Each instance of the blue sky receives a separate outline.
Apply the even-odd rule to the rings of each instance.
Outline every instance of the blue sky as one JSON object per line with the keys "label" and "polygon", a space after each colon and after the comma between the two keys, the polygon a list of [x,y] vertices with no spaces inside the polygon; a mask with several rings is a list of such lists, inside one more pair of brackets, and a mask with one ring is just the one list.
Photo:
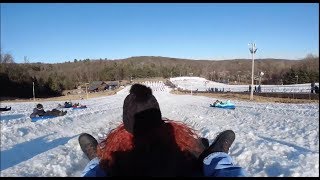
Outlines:
{"label": "blue sky", "polygon": [[251,58],[247,43],[253,41],[257,44],[258,50],[255,58],[276,58],[297,59],[305,57],[308,53],[319,54],[319,4],[303,3],[287,3],[283,4],[275,3],[258,4],[246,3],[237,4],[209,3],[204,4],[188,3],[178,3],[174,4],[156,3],[147,4],[139,3],[130,4],[84,3],[75,4],[71,3],[45,3],[11,4],[1,3],[1,48],[3,53],[11,53],[17,62],[23,62],[24,56],[28,58],[30,62],[41,62],[52,63],[70,61],[77,59],[87,59],[105,58],[112,59],[125,58],[133,56],[159,56],[179,58],[214,60],[222,59]]}

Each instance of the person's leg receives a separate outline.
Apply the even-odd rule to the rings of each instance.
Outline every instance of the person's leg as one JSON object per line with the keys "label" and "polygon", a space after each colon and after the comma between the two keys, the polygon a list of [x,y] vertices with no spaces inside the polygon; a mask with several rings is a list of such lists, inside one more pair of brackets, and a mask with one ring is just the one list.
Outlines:
{"label": "person's leg", "polygon": [[228,155],[229,149],[235,139],[235,133],[231,130],[226,130],[218,135],[214,142],[199,156],[199,160],[203,163],[203,170],[204,176],[211,176],[230,177],[245,176],[244,170],[240,167],[234,165],[231,157]]}
{"label": "person's leg", "polygon": [[45,116],[54,116],[54,113],[51,111],[49,110],[45,112],[44,115]]}
{"label": "person's leg", "polygon": [[53,115],[58,116],[59,116],[61,111],[60,111],[56,109],[52,109],[52,111],[51,111]]}
{"label": "person's leg", "polygon": [[88,158],[90,160],[82,172],[81,176],[84,177],[101,177],[106,176],[106,173],[100,168],[99,163],[99,159],[97,156],[97,149],[98,143],[96,139],[92,136],[91,135],[86,133],[82,133],[78,138],[79,144],[81,148],[84,153]]}
{"label": "person's leg", "polygon": [[206,157],[203,161],[203,170],[204,176],[224,177],[242,177],[246,176],[245,172],[244,172],[243,168],[240,167],[233,164],[233,160],[232,159],[227,153],[223,152],[215,152]]}
{"label": "person's leg", "polygon": [[88,172],[93,170],[91,169],[94,169],[98,164],[99,166],[99,160],[96,156],[95,158],[91,159],[84,169],[81,174],[81,177],[88,176],[88,174],[92,174]]}

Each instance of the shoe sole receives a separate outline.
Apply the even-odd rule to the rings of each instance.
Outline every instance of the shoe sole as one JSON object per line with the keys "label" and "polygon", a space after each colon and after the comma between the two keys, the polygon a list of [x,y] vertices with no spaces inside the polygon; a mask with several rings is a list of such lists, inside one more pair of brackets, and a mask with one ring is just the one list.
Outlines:
{"label": "shoe sole", "polygon": [[235,139],[235,133],[231,130],[227,130],[222,132],[216,137],[216,138],[213,143],[209,146],[208,151],[212,151],[213,148],[217,143],[218,142],[226,136],[229,136],[227,135],[232,134],[232,139],[231,146]]}
{"label": "shoe sole", "polygon": [[231,130],[227,130],[222,132],[216,137],[216,138],[213,143],[200,154],[199,159],[202,164],[203,159],[207,157],[208,155],[212,153],[214,147],[217,143],[218,142],[223,138],[230,133],[233,137],[232,138],[231,146],[235,139],[235,133]]}
{"label": "shoe sole", "polygon": [[201,138],[201,141],[204,147],[207,148],[208,148],[210,144],[209,145],[209,140],[206,138]]}
{"label": "shoe sole", "polygon": [[96,139],[92,136],[91,135],[86,133],[82,133],[82,135],[81,133],[78,139],[78,141],[83,152],[87,151],[86,150],[86,147],[90,144],[94,144],[96,147],[98,144],[98,143]]}

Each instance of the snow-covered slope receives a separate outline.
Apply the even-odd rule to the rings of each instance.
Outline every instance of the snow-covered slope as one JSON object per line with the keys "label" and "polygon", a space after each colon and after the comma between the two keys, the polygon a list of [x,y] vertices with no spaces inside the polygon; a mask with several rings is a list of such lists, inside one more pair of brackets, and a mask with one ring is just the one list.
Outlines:
{"label": "snow-covered slope", "polygon": [[[177,77],[173,78],[170,78],[170,81],[174,83],[177,87],[186,90],[192,90],[194,91],[198,89],[200,91],[205,91],[209,89],[210,88],[217,88],[219,92],[220,91],[242,92],[250,90],[249,89],[249,85],[232,85],[211,81],[210,81],[204,78],[198,77]],[[264,92],[284,92],[291,93],[295,92],[300,93],[310,93],[311,89],[311,83],[307,83],[303,84],[283,85],[261,85],[261,91]],[[319,83],[315,83],[316,84],[319,88]],[[255,85],[253,86],[257,86],[259,85]]]}
{"label": "snow-covered slope", "polygon": [[[187,95],[174,95],[169,93],[170,89],[161,82],[146,82],[145,84],[151,87],[159,103],[163,117],[184,122],[196,129],[200,135],[209,139],[211,143],[218,133],[227,129],[232,129],[236,134],[236,140],[229,151],[236,164],[242,166],[247,172],[248,176],[258,177],[263,176],[319,176],[319,104],[295,104],[263,103],[232,101],[236,106],[236,110],[228,110],[209,107],[209,104],[216,100],[212,98]],[[65,109],[69,112],[64,116],[31,123],[29,116],[35,106],[34,102],[14,103],[1,103],[1,107],[12,106],[12,111],[1,112],[1,177],[14,176],[79,176],[88,161],[81,150],[77,140],[80,133],[85,132],[92,134],[95,138],[101,138],[122,122],[122,111],[123,101],[131,88],[126,86],[123,90],[112,96],[78,101],[82,104],[86,104],[88,108],[79,110]],[[50,101],[42,103],[46,111],[58,106],[59,101]]]}

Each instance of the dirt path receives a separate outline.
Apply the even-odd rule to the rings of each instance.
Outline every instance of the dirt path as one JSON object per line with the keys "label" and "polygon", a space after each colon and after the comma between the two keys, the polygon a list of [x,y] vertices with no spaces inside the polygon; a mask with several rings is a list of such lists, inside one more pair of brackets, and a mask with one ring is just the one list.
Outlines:
{"label": "dirt path", "polygon": [[[283,98],[267,97],[265,97],[256,95],[253,97],[253,101],[256,102],[268,102],[287,103],[319,103],[319,100],[298,99]],[[229,94],[211,93],[199,93],[197,94],[193,93],[193,95],[198,96],[212,97],[215,100],[220,98],[233,100],[250,101],[250,95],[236,94],[227,93]],[[189,94],[191,93],[187,93],[178,91],[171,91],[172,94]]]}
{"label": "dirt path", "polygon": [[[258,96],[254,96],[254,102],[268,102],[289,103],[319,103],[319,100],[298,99],[280,98],[268,97]],[[199,94],[194,93],[193,95],[198,96],[204,96],[213,98],[215,100],[220,98],[233,100],[250,101],[249,99],[249,95],[235,94],[227,93],[229,94],[201,93],[197,93]],[[37,103],[38,102],[51,101],[64,101],[79,100],[82,98],[86,99],[87,98],[86,94],[80,94],[78,95],[69,95],[56,97],[48,98],[36,98]],[[93,98],[112,95],[121,90],[123,88],[119,88],[119,89],[111,91],[107,91],[92,93],[88,93],[88,99]],[[20,99],[16,98],[18,99],[1,99],[1,102],[32,102],[33,100],[32,98],[28,99]],[[173,90],[169,93],[180,95],[178,94],[186,94],[188,93]],[[141,80],[142,81],[145,79]]]}

